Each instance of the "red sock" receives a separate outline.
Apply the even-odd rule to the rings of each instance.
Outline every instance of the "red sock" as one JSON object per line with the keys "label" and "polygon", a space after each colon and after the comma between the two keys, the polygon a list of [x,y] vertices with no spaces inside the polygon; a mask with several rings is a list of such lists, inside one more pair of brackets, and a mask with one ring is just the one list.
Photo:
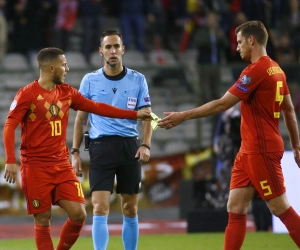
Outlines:
{"label": "red sock", "polygon": [[242,246],[246,233],[247,214],[238,214],[229,212],[228,214],[229,214],[228,224],[226,228],[225,235],[224,250],[240,250]]}
{"label": "red sock", "polygon": [[40,250],[52,250],[54,249],[50,234],[50,226],[45,226],[35,225],[34,228],[35,240],[37,249]]}
{"label": "red sock", "polygon": [[84,224],[84,222],[75,222],[68,219],[63,226],[63,227],[60,234],[60,239],[57,247],[56,250],[67,250],[71,248],[78,238],[80,234],[80,232]]}
{"label": "red sock", "polygon": [[279,218],[286,227],[288,230],[290,236],[298,247],[299,249],[300,247],[300,217],[291,206],[287,209],[287,210],[278,216]]}

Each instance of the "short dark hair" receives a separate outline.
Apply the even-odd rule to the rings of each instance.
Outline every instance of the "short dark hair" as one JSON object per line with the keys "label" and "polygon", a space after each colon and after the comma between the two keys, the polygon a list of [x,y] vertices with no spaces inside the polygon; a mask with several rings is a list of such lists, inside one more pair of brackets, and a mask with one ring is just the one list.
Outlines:
{"label": "short dark hair", "polygon": [[253,35],[256,39],[258,43],[258,44],[266,46],[268,38],[268,33],[266,28],[262,22],[260,21],[255,20],[253,21],[249,21],[242,24],[235,29],[235,34],[239,33],[240,32],[243,37],[247,38],[251,35]]}
{"label": "short dark hair", "polygon": [[57,59],[59,55],[63,55],[64,54],[63,50],[62,50],[58,48],[52,47],[48,47],[50,48],[45,48],[40,50],[37,56],[38,67],[41,68],[47,62],[52,61]]}
{"label": "short dark hair", "polygon": [[123,41],[123,39],[121,33],[116,30],[106,30],[108,31],[104,31],[101,35],[100,40],[100,46],[101,46],[103,39],[107,36],[109,36],[116,35],[120,37],[121,41]]}

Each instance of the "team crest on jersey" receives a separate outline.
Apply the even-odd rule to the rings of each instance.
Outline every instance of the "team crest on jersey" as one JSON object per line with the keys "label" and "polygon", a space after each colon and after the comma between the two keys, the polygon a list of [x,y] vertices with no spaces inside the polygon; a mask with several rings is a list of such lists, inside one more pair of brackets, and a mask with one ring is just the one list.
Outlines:
{"label": "team crest on jersey", "polygon": [[13,100],[13,101],[10,106],[10,110],[14,110],[17,104],[17,100]]}
{"label": "team crest on jersey", "polygon": [[40,206],[40,201],[36,199],[35,198],[32,202],[32,204],[35,208],[39,208]]}
{"label": "team crest on jersey", "polygon": [[52,104],[49,109],[50,113],[55,117],[57,116],[59,112],[59,108],[56,104]]}
{"label": "team crest on jersey", "polygon": [[252,80],[252,78],[246,75],[244,75],[240,78],[242,79],[240,80],[243,85],[245,85],[250,84],[250,83]]}

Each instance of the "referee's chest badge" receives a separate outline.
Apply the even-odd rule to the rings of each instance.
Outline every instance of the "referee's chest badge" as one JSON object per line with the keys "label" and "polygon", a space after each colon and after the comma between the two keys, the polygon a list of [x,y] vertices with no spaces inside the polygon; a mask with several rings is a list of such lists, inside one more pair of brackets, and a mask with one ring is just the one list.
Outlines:
{"label": "referee's chest badge", "polygon": [[127,108],[130,109],[135,109],[137,102],[137,98],[129,97],[128,96],[127,103]]}

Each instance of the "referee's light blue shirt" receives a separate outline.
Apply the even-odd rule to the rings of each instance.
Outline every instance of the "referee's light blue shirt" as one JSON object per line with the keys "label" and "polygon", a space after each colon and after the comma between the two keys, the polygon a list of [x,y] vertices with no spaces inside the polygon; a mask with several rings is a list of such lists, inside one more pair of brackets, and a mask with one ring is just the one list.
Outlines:
{"label": "referee's light blue shirt", "polygon": [[[85,97],[94,101],[101,102],[112,105],[119,108],[131,110],[137,110],[143,107],[147,107],[151,106],[150,98],[147,83],[144,75],[131,69],[124,67],[125,75],[121,78],[116,79],[113,77],[108,78],[104,73],[103,68],[87,74],[83,78],[79,90]],[[131,137],[138,136],[137,126],[138,122],[133,120],[123,119],[109,118],[93,114],[90,114],[90,120],[91,128],[89,134],[90,138],[94,139],[106,136],[116,135],[126,137]]]}

